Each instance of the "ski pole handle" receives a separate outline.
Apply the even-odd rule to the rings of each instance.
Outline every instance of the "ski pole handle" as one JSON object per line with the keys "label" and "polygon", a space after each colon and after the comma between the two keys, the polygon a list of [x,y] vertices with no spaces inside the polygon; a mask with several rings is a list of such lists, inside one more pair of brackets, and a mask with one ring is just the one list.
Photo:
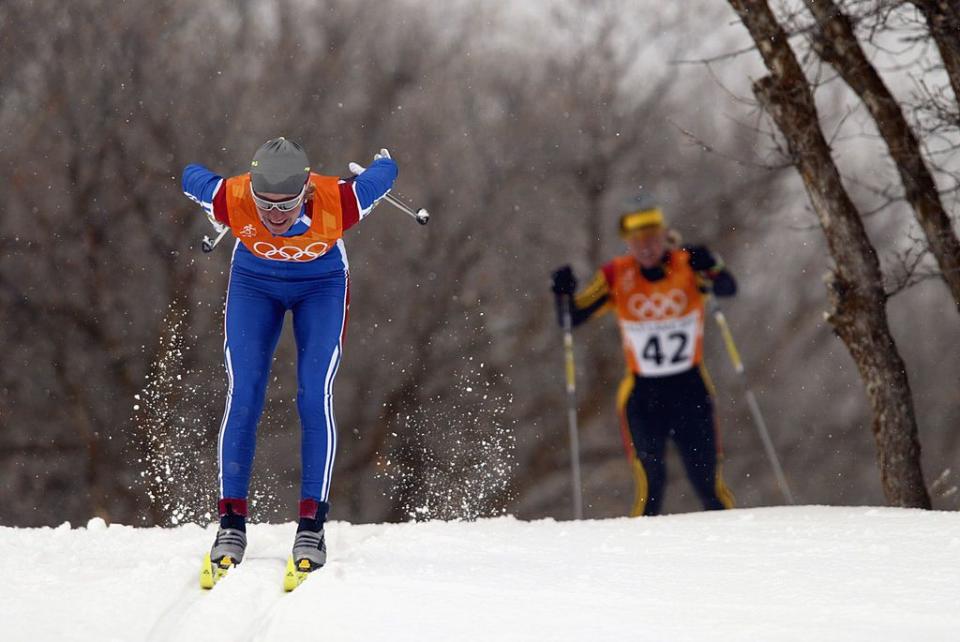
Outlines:
{"label": "ski pole handle", "polygon": [[204,253],[210,253],[220,242],[229,230],[229,227],[223,226],[214,240],[210,240],[209,236],[204,236],[201,242],[201,248]]}

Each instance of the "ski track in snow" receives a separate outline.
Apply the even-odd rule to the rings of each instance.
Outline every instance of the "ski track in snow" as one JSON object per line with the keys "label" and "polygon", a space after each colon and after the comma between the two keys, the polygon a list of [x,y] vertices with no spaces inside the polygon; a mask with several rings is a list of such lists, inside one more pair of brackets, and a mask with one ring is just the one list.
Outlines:
{"label": "ski track in snow", "polygon": [[198,588],[199,563],[213,539],[214,528],[189,525],[173,529],[142,529],[91,521],[89,528],[0,529],[0,610],[3,616],[2,640],[148,640],[392,640],[822,640],[958,640],[960,633],[960,513],[880,508],[799,507],[751,509],[650,518],[574,522],[497,520],[370,525],[328,524],[329,564],[290,595],[281,590],[284,567],[295,525],[250,525],[247,558],[209,593]]}

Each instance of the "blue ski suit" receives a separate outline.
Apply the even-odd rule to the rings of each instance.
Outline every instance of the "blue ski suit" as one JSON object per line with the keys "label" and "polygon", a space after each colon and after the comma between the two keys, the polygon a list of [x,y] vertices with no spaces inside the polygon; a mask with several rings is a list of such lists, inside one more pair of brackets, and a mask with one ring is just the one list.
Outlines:
{"label": "blue ski suit", "polygon": [[[298,387],[297,402],[302,430],[301,455],[302,460],[301,501],[328,503],[337,440],[333,404],[333,387],[341,357],[349,306],[349,264],[342,239],[311,260],[289,260],[289,254],[273,252],[274,259],[257,256],[238,238],[234,247],[225,307],[224,351],[228,385],[226,405],[219,432],[218,455],[221,507],[226,498],[234,499],[245,508],[255,448],[257,426],[264,404],[271,363],[287,310],[291,311],[298,358]],[[344,231],[364,218],[393,185],[398,172],[395,162],[388,158],[375,160],[363,174],[337,183],[342,212],[342,227]],[[208,215],[225,225],[230,225],[226,180],[203,167],[192,163],[183,171],[182,186],[184,193],[202,206]],[[303,235],[313,223],[313,201],[306,201],[298,219],[284,237]],[[325,210],[315,216],[331,216]]]}

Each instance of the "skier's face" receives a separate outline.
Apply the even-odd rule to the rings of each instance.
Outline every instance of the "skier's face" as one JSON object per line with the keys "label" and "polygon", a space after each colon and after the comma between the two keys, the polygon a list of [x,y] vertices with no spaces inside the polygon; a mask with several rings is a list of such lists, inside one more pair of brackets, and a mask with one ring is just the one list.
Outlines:
{"label": "skier's face", "polygon": [[625,240],[631,253],[642,267],[650,269],[659,265],[666,250],[666,231],[661,228],[655,228],[651,230],[632,235]]}
{"label": "skier's face", "polygon": [[262,200],[280,203],[289,202],[293,199],[300,199],[292,209],[285,211],[275,208],[263,209],[257,203],[257,210],[260,220],[270,233],[274,235],[280,235],[288,231],[299,217],[303,200],[302,194],[257,193],[257,197]]}

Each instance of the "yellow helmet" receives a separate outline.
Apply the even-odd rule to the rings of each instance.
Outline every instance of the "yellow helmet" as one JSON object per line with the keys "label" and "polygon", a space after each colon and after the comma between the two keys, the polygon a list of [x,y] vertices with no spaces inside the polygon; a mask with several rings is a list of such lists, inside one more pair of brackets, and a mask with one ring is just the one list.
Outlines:
{"label": "yellow helmet", "polygon": [[664,214],[650,194],[642,194],[635,197],[630,198],[625,205],[625,213],[621,215],[619,222],[619,230],[621,237],[627,238],[637,235],[643,235],[654,232],[665,230],[666,224]]}

